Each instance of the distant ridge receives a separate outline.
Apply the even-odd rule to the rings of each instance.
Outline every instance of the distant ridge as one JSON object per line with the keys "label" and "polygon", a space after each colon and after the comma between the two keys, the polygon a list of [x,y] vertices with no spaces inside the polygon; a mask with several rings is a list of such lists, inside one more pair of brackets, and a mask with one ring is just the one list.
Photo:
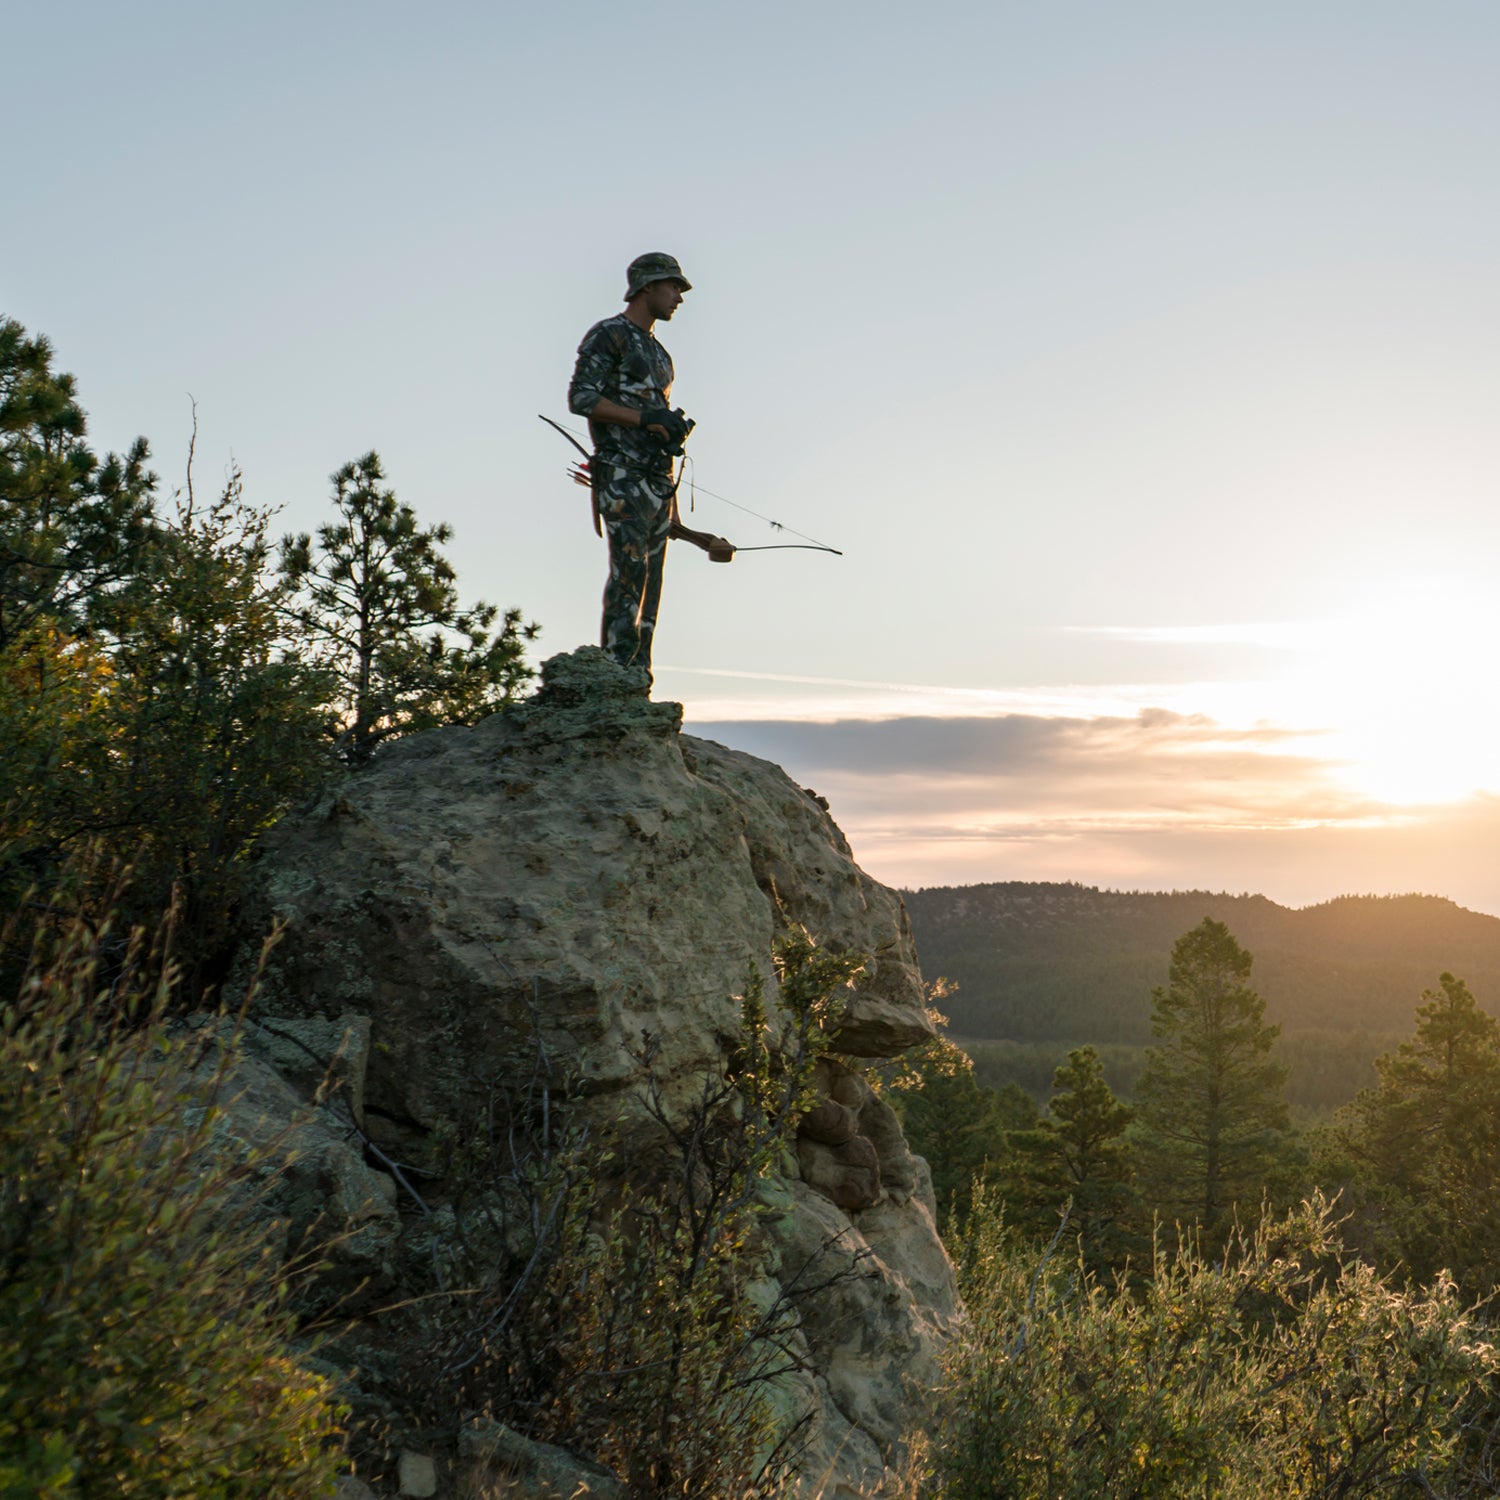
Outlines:
{"label": "distant ridge", "polygon": [[944,1004],[955,1033],[972,1038],[1148,1043],[1151,988],[1166,981],[1170,950],[1177,937],[1207,916],[1224,922],[1256,959],[1252,982],[1267,1001],[1268,1017],[1287,1029],[1409,1031],[1418,997],[1447,969],[1465,979],[1486,1009],[1500,1011],[1500,918],[1467,910],[1446,898],[1422,895],[1346,896],[1302,909],[1283,907],[1261,895],[1196,891],[1151,893],[1111,891],[1072,883],[1009,882],[903,891],[926,977],[946,976],[960,987]]}

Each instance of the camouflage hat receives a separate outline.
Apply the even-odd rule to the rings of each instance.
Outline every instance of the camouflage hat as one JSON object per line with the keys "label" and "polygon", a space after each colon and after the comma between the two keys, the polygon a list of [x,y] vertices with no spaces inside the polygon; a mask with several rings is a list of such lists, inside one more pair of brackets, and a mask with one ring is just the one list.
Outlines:
{"label": "camouflage hat", "polygon": [[627,268],[627,291],[625,297],[627,301],[652,282],[663,280],[673,280],[679,283],[685,291],[692,289],[678,262],[673,256],[659,252],[650,252],[637,257]]}

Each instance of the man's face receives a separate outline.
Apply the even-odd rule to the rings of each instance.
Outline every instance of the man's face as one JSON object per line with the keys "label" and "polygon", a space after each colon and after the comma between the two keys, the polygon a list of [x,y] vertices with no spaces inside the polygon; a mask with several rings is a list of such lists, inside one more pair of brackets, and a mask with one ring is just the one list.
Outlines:
{"label": "man's face", "polygon": [[683,299],[684,293],[681,284],[674,280],[659,280],[648,283],[643,291],[647,306],[652,316],[659,321],[670,321]]}

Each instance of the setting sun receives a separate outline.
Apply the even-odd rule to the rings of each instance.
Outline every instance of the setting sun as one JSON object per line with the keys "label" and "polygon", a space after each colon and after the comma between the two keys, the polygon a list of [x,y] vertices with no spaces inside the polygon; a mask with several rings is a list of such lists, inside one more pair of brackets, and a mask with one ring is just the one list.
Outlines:
{"label": "setting sun", "polygon": [[1495,641],[1500,630],[1500,610],[1451,589],[1425,588],[1403,591],[1385,608],[1310,628],[1304,668],[1293,681],[1299,719],[1328,729],[1327,748],[1340,764],[1340,777],[1353,789],[1374,798],[1405,805],[1442,803],[1500,787],[1496,744],[1500,729],[1500,704],[1491,687]]}

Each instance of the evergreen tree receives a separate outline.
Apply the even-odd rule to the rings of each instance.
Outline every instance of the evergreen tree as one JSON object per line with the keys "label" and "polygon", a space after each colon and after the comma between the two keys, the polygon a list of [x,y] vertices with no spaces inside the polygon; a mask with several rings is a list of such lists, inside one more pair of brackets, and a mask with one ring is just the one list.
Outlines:
{"label": "evergreen tree", "polygon": [[[178,951],[191,995],[198,965],[225,930],[245,852],[253,838],[330,767],[323,730],[328,689],[286,639],[267,534],[268,514],[244,503],[237,474],[215,504],[194,508],[191,482],[173,512],[158,506],[144,439],[124,457],[97,458],[86,442],[86,420],[71,376],[53,371],[51,346],[0,319],[0,901],[11,907],[31,888],[44,895],[64,878],[85,910],[102,889],[89,875],[128,861],[135,872],[121,916],[127,921],[159,912],[176,889]],[[13,930],[0,969],[27,946],[25,923]]]}
{"label": "evergreen tree", "polygon": [[523,661],[524,644],[536,636],[537,626],[522,624],[519,610],[508,610],[495,631],[496,607],[482,602],[466,609],[459,606],[455,571],[441,549],[453,536],[448,524],[421,528],[414,511],[386,487],[378,454],[370,453],[335,472],[333,503],[340,519],[318,528],[316,548],[306,532],[283,539],[282,577],[300,593],[291,615],[312,644],[318,660],[336,676],[342,726],[339,751],[352,765],[364,764],[382,741],[401,733],[445,723],[470,723],[512,699],[532,673]]}
{"label": "evergreen tree", "polygon": [[1284,1068],[1269,1055],[1280,1028],[1264,1023],[1265,1001],[1248,985],[1253,960],[1222,923],[1208,918],[1178,939],[1172,952],[1168,985],[1153,992],[1152,1032],[1160,1044],[1150,1049],[1135,1094],[1143,1156],[1143,1172],[1154,1202],[1167,1212],[1184,1214],[1212,1231],[1221,1228],[1228,1212],[1240,1202],[1254,1215],[1286,1142],[1288,1127]]}
{"label": "evergreen tree", "polygon": [[130,572],[134,553],[153,527],[155,478],[146,467],[149,453],[145,439],[138,439],[126,455],[98,459],[86,442],[86,417],[77,400],[74,377],[52,370],[52,348],[44,337],[29,338],[20,323],[0,317],[0,650],[43,644],[50,632],[74,638],[88,630],[93,610]]}
{"label": "evergreen tree", "polygon": [[1093,1268],[1118,1264],[1131,1248],[1124,1224],[1134,1204],[1132,1157],[1125,1137],[1133,1112],[1111,1092],[1096,1050],[1087,1046],[1069,1051],[1066,1062],[1056,1069],[1048,1116],[1033,1129],[1016,1132],[1009,1137],[1013,1155],[1004,1191],[1018,1219],[1050,1232],[1056,1227],[1057,1215],[1068,1205],[1067,1231],[1083,1239],[1086,1261]]}
{"label": "evergreen tree", "polygon": [[976,1182],[996,1181],[1005,1171],[1011,1132],[1036,1127],[1040,1116],[1034,1101],[1014,1083],[997,1092],[978,1083],[968,1065],[953,1070],[924,1072],[919,1084],[892,1092],[912,1151],[928,1161],[941,1223],[960,1221],[969,1213]]}
{"label": "evergreen tree", "polygon": [[1351,1108],[1345,1137],[1355,1164],[1358,1198],[1377,1254],[1426,1280],[1446,1268],[1472,1296],[1490,1293],[1500,1280],[1495,1247],[1500,1244],[1500,1023],[1480,1009],[1464,982],[1445,972],[1436,991],[1423,991],[1413,1038],[1376,1062],[1379,1086],[1362,1094]]}
{"label": "evergreen tree", "polygon": [[154,478],[146,469],[147,445],[139,439],[127,456],[99,460],[86,441],[87,422],[71,375],[54,371],[52,347],[44,337],[29,338],[20,323],[0,317],[0,896],[10,901],[45,875],[62,843],[109,821],[100,811],[114,778],[114,734],[107,722],[113,676],[104,612],[155,531]]}

